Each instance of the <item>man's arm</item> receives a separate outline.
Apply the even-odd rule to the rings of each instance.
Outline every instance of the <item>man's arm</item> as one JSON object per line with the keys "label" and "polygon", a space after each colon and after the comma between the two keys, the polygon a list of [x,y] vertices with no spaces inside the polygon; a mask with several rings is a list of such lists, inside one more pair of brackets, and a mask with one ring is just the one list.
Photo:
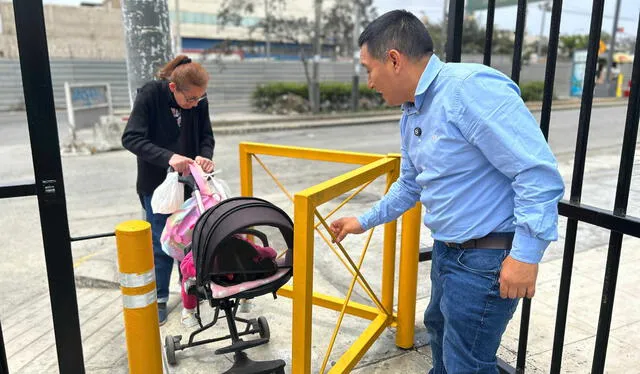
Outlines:
{"label": "man's arm", "polygon": [[334,235],[335,242],[339,242],[348,234],[359,234],[373,227],[396,219],[406,211],[414,206],[419,201],[421,188],[416,182],[417,172],[408,155],[406,148],[403,143],[401,150],[401,168],[399,178],[392,185],[389,190],[381,200],[372,208],[364,214],[358,217],[344,217],[332,222],[330,228]]}

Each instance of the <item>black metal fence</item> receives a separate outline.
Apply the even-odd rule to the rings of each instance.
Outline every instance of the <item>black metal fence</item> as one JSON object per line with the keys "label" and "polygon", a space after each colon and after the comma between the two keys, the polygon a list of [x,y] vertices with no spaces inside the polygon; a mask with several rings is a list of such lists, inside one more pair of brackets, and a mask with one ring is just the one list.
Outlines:
{"label": "black metal fence", "polygon": [[[14,7],[23,83],[35,177],[34,183],[0,187],[0,198],[37,196],[39,208],[60,373],[85,373],[71,252],[71,241],[100,237],[108,234],[93,235],[80,238],[70,238],[51,77],[42,5],[41,0],[14,0]],[[568,218],[550,372],[559,374],[561,367],[571,279],[578,223],[582,222],[611,230],[592,368],[592,373],[602,373],[604,369],[623,235],[640,236],[640,219],[626,215],[640,114],[640,58],[635,58],[615,200],[613,211],[581,204],[589,130],[595,79],[585,79],[579,120],[573,176],[569,201],[561,201],[559,205],[560,214]],[[548,139],[560,28],[562,0],[554,0],[553,4],[545,79],[545,90],[540,128]],[[461,61],[462,32],[464,9],[464,0],[450,0],[448,33],[447,62]],[[598,47],[605,0],[593,0],[592,18],[585,77],[595,77]],[[526,299],[523,303],[516,368],[500,362],[501,371],[523,373],[525,369],[531,303]],[[520,76],[527,0],[518,0],[514,53],[511,78],[518,84]],[[490,66],[495,0],[488,0],[488,5],[484,63]],[[8,373],[7,361],[0,326],[0,374]],[[640,43],[636,43],[635,55],[640,57]],[[640,41],[640,22],[636,39]]]}
{"label": "black metal fence", "polygon": [[[580,111],[570,201],[562,200],[559,205],[559,213],[568,219],[555,327],[552,357],[550,364],[550,373],[560,373],[561,367],[572,271],[578,223],[583,222],[610,230],[610,237],[595,346],[591,372],[601,374],[604,370],[623,236],[628,235],[640,238],[640,219],[626,215],[640,115],[640,30],[639,22],[630,92],[614,208],[610,210],[583,205],[581,200],[593,97],[595,86],[596,68],[605,0],[593,0],[587,62]],[[546,69],[544,97],[541,115],[541,131],[548,140],[559,39],[562,6],[563,0],[553,0]],[[448,32],[447,62],[457,62],[461,61],[461,53],[464,7],[464,0],[450,0]],[[516,367],[512,367],[500,361],[500,370],[506,373],[521,373],[525,371],[531,302],[526,298],[523,302]],[[526,0],[518,0],[514,51],[511,78],[519,83],[527,4]],[[490,66],[495,0],[488,0],[484,63]]]}

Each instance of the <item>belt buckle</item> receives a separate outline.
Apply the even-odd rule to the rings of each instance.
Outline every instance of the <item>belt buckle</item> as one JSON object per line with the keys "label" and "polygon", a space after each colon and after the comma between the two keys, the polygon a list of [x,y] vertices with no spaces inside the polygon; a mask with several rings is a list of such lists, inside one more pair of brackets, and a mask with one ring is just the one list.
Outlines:
{"label": "belt buckle", "polygon": [[445,245],[450,248],[458,249],[462,249],[462,244],[460,243],[449,242],[445,242]]}

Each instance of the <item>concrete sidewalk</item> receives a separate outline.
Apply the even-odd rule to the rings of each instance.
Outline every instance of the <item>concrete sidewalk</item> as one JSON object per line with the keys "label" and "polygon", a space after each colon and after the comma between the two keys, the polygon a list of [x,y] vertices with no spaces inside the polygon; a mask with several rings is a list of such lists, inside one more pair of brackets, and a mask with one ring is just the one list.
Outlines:
{"label": "concrete sidewalk", "polygon": [[[607,248],[599,247],[576,254],[573,274],[562,369],[563,373],[588,373],[591,367],[602,283],[603,266]],[[78,296],[85,363],[88,373],[128,373],[120,291],[115,289],[78,288]],[[640,354],[636,348],[640,345],[640,301],[636,296],[640,279],[640,240],[625,238],[617,291],[605,373],[634,373],[640,365]],[[16,310],[15,315],[3,321],[3,328],[13,373],[48,373],[57,371],[51,318],[42,312],[49,310],[48,296],[44,294],[25,310]],[[533,301],[527,360],[527,373],[547,373],[550,365],[560,273],[563,260],[555,259],[541,264],[537,291]],[[422,320],[422,314],[429,301],[428,297],[422,297],[417,302],[415,330],[415,347],[407,351],[394,346],[395,330],[386,330],[363,358],[354,373],[425,373],[431,366],[431,354]],[[250,301],[247,312],[239,312],[239,316],[246,318],[266,317],[270,325],[271,339],[269,344],[247,351],[251,358],[257,360],[280,358],[287,362],[287,374],[291,367],[291,300],[283,297],[273,301],[269,295]],[[176,352],[178,365],[167,367],[167,373],[218,373],[230,368],[232,355],[215,356],[213,350],[229,344],[225,341]],[[313,355],[312,362],[313,372],[318,372],[338,315],[337,313],[316,307],[314,313],[312,348]],[[346,316],[329,363],[334,362],[360,334],[367,325],[366,321]],[[179,287],[173,282],[170,305],[172,309],[167,324],[160,328],[162,341],[166,335],[182,335],[185,343],[190,332],[180,324]],[[498,356],[514,366],[517,352],[520,315],[520,307],[505,333]],[[419,287],[428,293],[429,283],[426,279],[431,263],[421,263],[420,268]],[[218,324],[202,335],[206,337],[219,336],[228,334],[225,321],[221,319]],[[316,290],[344,297],[344,291],[323,290],[323,284],[316,284]],[[212,309],[201,303],[204,321],[210,321]],[[31,348],[20,352],[10,348],[27,346]]]}
{"label": "concrete sidewalk", "polygon": [[[402,111],[398,108],[390,108],[382,110],[375,110],[354,112],[324,113],[316,115],[308,114],[277,115],[271,114],[250,112],[212,113],[211,118],[214,134],[232,134],[300,128],[326,127],[391,122],[399,121]],[[555,99],[552,105],[552,110],[567,110],[580,108],[581,101],[575,98]],[[628,98],[594,98],[593,107],[603,107],[627,105]],[[539,112],[542,108],[542,102],[527,102],[528,108],[533,112]],[[125,118],[128,114],[126,110],[117,110],[117,115]]]}

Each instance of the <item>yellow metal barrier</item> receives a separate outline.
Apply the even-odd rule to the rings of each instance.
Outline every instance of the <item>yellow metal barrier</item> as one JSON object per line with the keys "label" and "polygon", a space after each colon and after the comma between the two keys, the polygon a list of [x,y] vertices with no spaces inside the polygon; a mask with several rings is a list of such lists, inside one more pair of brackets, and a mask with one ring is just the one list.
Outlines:
{"label": "yellow metal barrier", "polygon": [[[413,341],[420,221],[420,210],[418,205],[403,216],[400,262],[400,280],[398,288],[399,295],[397,317],[393,312],[397,223],[393,222],[384,225],[382,283],[380,300],[360,271],[372,232],[369,237],[357,265],[339,243],[336,250],[330,239],[317,229],[322,225],[329,232],[326,220],[371,182],[381,176],[387,175],[387,189],[399,176],[400,160],[398,155],[381,155],[251,143],[240,143],[240,156],[241,190],[243,196],[253,196],[253,178],[252,159],[256,160],[274,180],[277,185],[294,203],[294,256],[293,287],[285,286],[279,291],[280,295],[292,298],[293,305],[292,352],[292,373],[311,373],[312,305],[318,306],[341,312],[320,371],[324,371],[341,322],[345,313],[372,321],[363,333],[337,361],[329,372],[341,373],[350,371],[362,357],[373,343],[387,327],[397,326],[397,345],[405,349],[413,346]],[[267,168],[257,155],[263,155],[364,165],[359,168],[299,192],[292,196]],[[314,230],[318,232],[351,274],[353,278],[345,299],[313,292]],[[361,187],[324,218],[317,211],[317,207],[358,187]],[[349,301],[355,282],[360,284],[376,306],[369,306]]]}
{"label": "yellow metal barrier", "polygon": [[123,298],[124,319],[129,368],[129,372],[133,374],[161,374],[163,370],[156,298],[156,287],[150,223],[144,221],[134,220],[121,223],[115,229],[118,254],[118,263],[120,274],[120,281]]}

